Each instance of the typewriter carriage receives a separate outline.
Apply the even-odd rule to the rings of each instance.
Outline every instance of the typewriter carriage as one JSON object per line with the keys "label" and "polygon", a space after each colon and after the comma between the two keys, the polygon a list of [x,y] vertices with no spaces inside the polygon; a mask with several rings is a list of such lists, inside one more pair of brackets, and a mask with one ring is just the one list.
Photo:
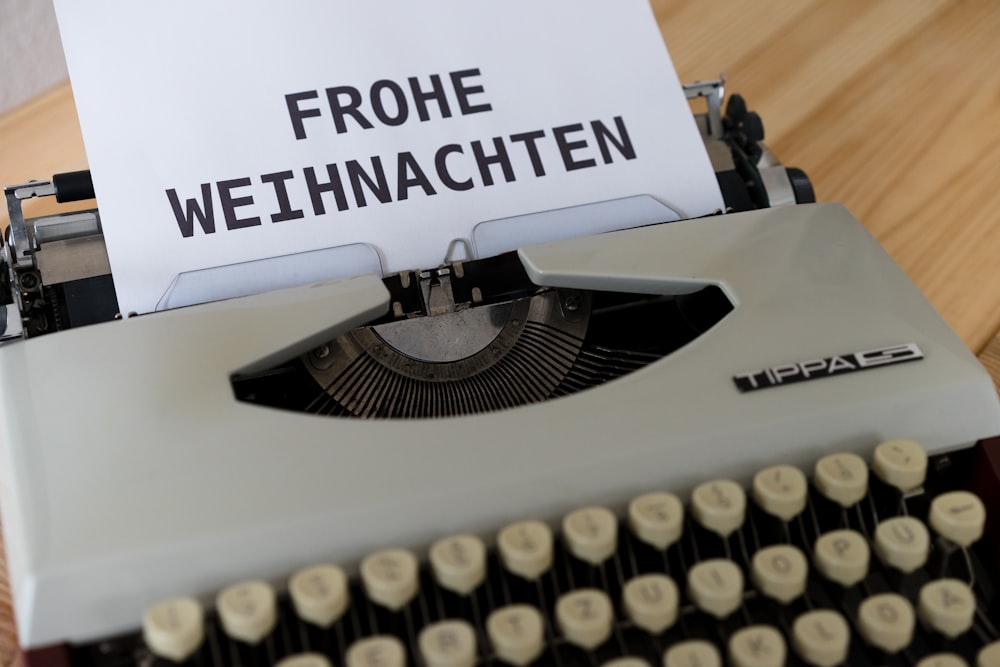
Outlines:
{"label": "typewriter carriage", "polygon": [[[4,275],[0,301],[6,321],[0,339],[28,338],[120,317],[97,208],[25,219],[21,204],[31,198],[52,196],[59,203],[82,201],[95,197],[88,171],[55,175],[51,181],[36,181],[4,188],[10,223],[0,258],[0,270]],[[748,111],[741,96],[731,96],[723,113],[724,78],[685,85],[687,98],[707,100],[706,112],[695,114],[729,212],[815,201],[811,186],[802,171],[783,167],[762,142],[763,130],[758,115]],[[671,218],[667,208],[660,214],[644,205],[638,213],[624,200],[589,212],[582,206],[580,214],[610,217],[608,211],[624,211],[621,227],[650,224]],[[353,265],[379,271],[377,262],[346,253],[336,255],[336,261],[350,260]],[[163,299],[161,307],[192,304],[193,301]],[[330,277],[349,277],[333,273]]]}
{"label": "typewriter carriage", "polygon": [[[245,400],[293,409],[350,416],[407,418],[469,414],[506,408],[572,393],[636,370],[680,347],[717,322],[733,307],[716,288],[706,288],[698,295],[653,295],[557,290],[532,285],[514,253],[493,232],[516,224],[527,239],[539,229],[562,229],[551,234],[573,234],[589,218],[597,230],[658,223],[676,214],[650,198],[637,197],[513,220],[481,223],[476,229],[477,242],[453,240],[449,256],[480,246],[486,256],[428,270],[387,275],[382,281],[391,294],[391,310],[386,316],[324,345],[299,360],[289,360],[257,377],[235,376],[236,395]],[[34,182],[4,189],[11,221],[3,251],[3,306],[5,321],[0,340],[34,337],[120,317],[97,209],[25,219],[21,202],[34,197],[53,196],[59,203],[94,198],[88,171],[56,175],[51,182]],[[795,170],[786,170],[763,145],[762,123],[739,96],[732,96],[723,114],[724,78],[684,86],[689,99],[705,99],[707,111],[695,115],[730,211],[812,201],[811,188],[803,188]],[[187,293],[222,277],[227,289],[255,274],[265,274],[277,262],[295,262],[299,255],[181,275],[161,302],[161,308],[198,301]],[[381,271],[369,252],[352,246],[309,253],[308,261],[331,267],[343,264],[358,272]],[[620,320],[613,325],[588,322],[592,316],[612,311]],[[395,394],[372,399],[374,387],[394,387]],[[640,320],[642,313],[658,318],[655,332]],[[315,268],[322,275],[333,268]]]}

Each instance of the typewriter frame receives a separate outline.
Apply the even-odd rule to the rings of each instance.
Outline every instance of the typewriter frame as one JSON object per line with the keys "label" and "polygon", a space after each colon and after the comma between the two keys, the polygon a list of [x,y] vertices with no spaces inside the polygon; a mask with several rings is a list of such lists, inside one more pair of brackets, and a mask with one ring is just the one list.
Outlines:
{"label": "typewriter frame", "polygon": [[[380,277],[364,276],[114,321],[115,309],[107,309],[107,266],[83,258],[101,244],[98,211],[13,223],[5,250],[6,330],[0,343],[0,493],[22,645],[35,650],[54,642],[88,641],[134,627],[144,605],[182,590],[208,597],[222,585],[244,576],[284,577],[310,554],[352,565],[368,551],[388,544],[424,548],[431,534],[469,529],[489,537],[504,521],[531,515],[557,516],[584,501],[621,508],[632,491],[666,485],[681,494],[703,478],[702,467],[743,480],[760,458],[745,445],[767,442],[769,457],[804,466],[832,447],[863,452],[882,439],[905,436],[922,440],[931,453],[945,453],[1000,433],[1000,407],[990,378],[914,286],[857,221],[838,205],[805,205],[715,216],[521,248],[517,255],[536,286],[678,295],[711,283],[724,291],[736,307],[719,328],[640,372],[578,395],[518,409],[518,420],[506,413],[404,424],[337,421],[271,411],[234,401],[229,378],[304,353],[340,333],[384,315],[391,300]],[[736,210],[809,199],[795,179],[768,154],[755,130],[720,117],[721,81],[690,90],[709,96],[709,113],[700,121],[724,191],[741,192],[744,200],[726,202]],[[733,377],[762,368],[904,343],[917,343],[926,357],[920,361],[744,395]],[[93,320],[89,305],[56,334],[44,335],[32,313],[49,312],[52,303],[33,304],[45,283],[24,278],[74,266],[60,286],[85,280],[105,309]],[[383,460],[396,461],[391,495],[369,502],[367,480],[384,479]],[[188,578],[182,564],[206,551],[236,556]],[[32,183],[6,189],[8,203],[48,193],[50,184]],[[345,455],[330,446],[348,447],[354,468],[332,484],[323,471],[338,470]],[[275,451],[293,431],[305,440],[295,457]],[[571,449],[536,442],[554,423]],[[223,478],[231,492],[205,514],[203,505]],[[200,489],[200,499],[177,494],[174,478]],[[442,460],[474,477],[456,481],[441,470]],[[122,600],[109,600],[102,591],[123,580]],[[303,556],[280,553],[280,542],[300,543]],[[460,502],[473,488],[482,495],[476,508]],[[400,504],[433,521],[399,517]],[[301,491],[295,499],[281,496],[290,478]],[[627,426],[632,440],[609,452]],[[348,529],[356,533],[347,544],[331,540]],[[739,430],[720,422],[719,413],[742,424]],[[36,657],[65,655],[64,645]],[[83,452],[78,433],[89,434]],[[713,132],[740,134],[723,140]]]}

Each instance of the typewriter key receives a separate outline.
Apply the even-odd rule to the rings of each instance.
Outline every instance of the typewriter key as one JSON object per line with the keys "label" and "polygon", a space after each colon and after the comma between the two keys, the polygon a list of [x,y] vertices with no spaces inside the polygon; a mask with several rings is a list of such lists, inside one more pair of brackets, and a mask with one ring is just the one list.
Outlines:
{"label": "typewriter key", "polygon": [[720,619],[729,615],[739,607],[742,601],[743,587],[743,575],[738,565],[729,559],[712,559],[700,562],[689,570],[687,580],[688,595],[697,607],[703,611]]}
{"label": "typewriter key", "polygon": [[560,596],[556,606],[556,619],[562,634],[571,643],[586,649],[593,649],[607,641],[611,634],[614,620],[614,613],[612,604],[606,593],[597,589],[579,589]]}
{"label": "typewriter key", "polygon": [[884,442],[877,446],[874,453],[872,466],[874,471],[882,480],[904,492],[917,488],[923,484],[927,474],[927,454],[920,444],[912,440],[897,439]]}
{"label": "typewriter key", "polygon": [[692,495],[691,507],[693,516],[707,529],[725,537],[741,527],[745,519],[746,503],[745,492],[741,486],[730,480],[716,480],[704,483],[696,487]]}
{"label": "typewriter key", "polygon": [[915,667],[968,667],[968,663],[963,659],[955,654],[945,653],[939,653],[922,659]]}
{"label": "typewriter key", "polygon": [[864,498],[868,491],[868,466],[860,456],[852,453],[837,453],[822,457],[815,465],[813,481],[818,490],[826,497],[844,507],[851,507]]}
{"label": "typewriter key", "polygon": [[641,540],[661,550],[666,549],[680,539],[683,531],[684,511],[682,503],[673,493],[654,492],[642,495],[632,500],[628,509],[629,525],[633,533]]}
{"label": "typewriter key", "polygon": [[679,643],[671,647],[664,653],[663,667],[690,667],[694,665],[701,667],[722,667],[722,660],[716,647],[707,641],[699,640],[692,640]]}
{"label": "typewriter key", "polygon": [[476,660],[476,640],[474,628],[467,622],[460,620],[448,620],[435,623],[424,628],[419,635],[418,642],[420,653],[426,667],[474,667]]}
{"label": "typewriter key", "polygon": [[862,580],[868,573],[870,554],[869,547],[864,537],[858,532],[846,529],[825,533],[817,539],[814,549],[814,562],[818,571],[831,580],[845,586],[853,586]]}
{"label": "typewriter key", "polygon": [[982,537],[986,521],[986,512],[983,503],[976,495],[966,491],[954,491],[937,496],[931,503],[929,522],[932,528],[943,537],[963,547],[968,547]]}
{"label": "typewriter key", "polygon": [[334,565],[320,565],[301,570],[294,574],[289,581],[289,592],[297,615],[304,620],[324,628],[330,627],[347,609],[349,602],[349,595],[346,576],[342,569]]}
{"label": "typewriter key", "polygon": [[406,667],[406,650],[400,640],[393,636],[386,635],[365,638],[354,642],[348,649],[345,656],[346,667]]}
{"label": "typewriter key", "polygon": [[386,549],[369,555],[362,560],[360,572],[365,591],[372,601],[393,611],[400,611],[419,591],[418,570],[418,561],[410,551],[403,549]]}
{"label": "typewriter key", "polygon": [[522,667],[532,662],[540,656],[544,649],[544,621],[539,611],[530,605],[509,605],[496,610],[487,619],[487,632],[494,651],[501,660]]}
{"label": "typewriter key", "polygon": [[276,664],[275,667],[332,667],[331,663],[324,655],[317,653],[303,653],[286,657]]}
{"label": "typewriter key", "polygon": [[859,631],[868,643],[889,653],[897,653],[909,645],[913,637],[915,626],[915,615],[910,602],[904,597],[895,593],[886,593],[869,597],[862,602],[858,610],[858,623]]}
{"label": "typewriter key", "polygon": [[796,618],[792,630],[792,643],[795,651],[804,662],[815,667],[835,667],[845,662],[850,646],[850,629],[848,623],[840,613],[826,609],[821,609],[802,614]]}
{"label": "typewriter key", "polygon": [[956,579],[939,579],[925,584],[920,591],[918,601],[918,613],[923,623],[951,639],[966,632],[972,627],[976,608],[975,595],[967,583]]}
{"label": "typewriter key", "polygon": [[805,475],[796,467],[785,465],[780,465],[767,468],[757,473],[753,480],[752,491],[754,500],[764,511],[785,521],[790,520],[805,510],[808,492],[808,485]]}
{"label": "typewriter key", "polygon": [[612,556],[617,548],[617,519],[611,511],[602,507],[589,507],[572,512],[565,516],[562,525],[563,535],[570,552],[579,559],[594,565],[599,565]]}
{"label": "typewriter key", "polygon": [[276,595],[271,585],[263,581],[244,581],[226,588],[217,596],[216,607],[226,634],[232,638],[254,645],[264,639],[274,627],[277,621]]}
{"label": "typewriter key", "polygon": [[902,516],[884,520],[876,527],[874,545],[876,554],[882,563],[906,573],[912,572],[926,563],[930,549],[930,535],[924,524],[917,518]]}
{"label": "typewriter key", "polygon": [[462,595],[468,595],[484,581],[486,574],[486,548],[481,539],[472,535],[455,535],[437,541],[431,548],[429,554],[429,561],[436,580],[442,587]]}
{"label": "typewriter key", "polygon": [[511,572],[526,579],[533,580],[537,578],[551,567],[553,560],[553,539],[552,532],[548,525],[537,521],[522,521],[508,525],[500,531],[497,541],[499,553],[504,566]]}
{"label": "typewriter key", "polygon": [[753,556],[751,576],[754,585],[765,595],[784,603],[790,602],[804,593],[808,576],[808,565],[805,555],[794,545],[774,545],[760,550]]}
{"label": "typewriter key", "polygon": [[1000,664],[1000,641],[995,641],[981,649],[977,656],[976,667],[994,667]]}
{"label": "typewriter key", "polygon": [[768,625],[754,625],[740,630],[733,634],[728,643],[729,662],[734,667],[784,667],[787,651],[785,642],[781,634],[774,628]]}
{"label": "typewriter key", "polygon": [[649,574],[636,577],[627,582],[622,591],[622,605],[631,620],[639,627],[653,634],[660,634],[673,625],[677,619],[679,603],[679,593],[676,585],[670,577],[660,574]]}
{"label": "typewriter key", "polygon": [[198,601],[192,598],[184,597],[165,600],[148,609],[143,616],[143,636],[147,646],[153,654],[178,662],[183,662],[195,653],[204,640],[204,628],[203,611]]}

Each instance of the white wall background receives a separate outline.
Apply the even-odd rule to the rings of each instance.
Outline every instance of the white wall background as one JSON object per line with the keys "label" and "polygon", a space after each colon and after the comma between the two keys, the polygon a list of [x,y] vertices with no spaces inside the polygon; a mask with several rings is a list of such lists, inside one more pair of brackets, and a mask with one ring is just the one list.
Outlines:
{"label": "white wall background", "polygon": [[51,0],[0,0],[0,114],[5,112],[67,78],[67,71]]}

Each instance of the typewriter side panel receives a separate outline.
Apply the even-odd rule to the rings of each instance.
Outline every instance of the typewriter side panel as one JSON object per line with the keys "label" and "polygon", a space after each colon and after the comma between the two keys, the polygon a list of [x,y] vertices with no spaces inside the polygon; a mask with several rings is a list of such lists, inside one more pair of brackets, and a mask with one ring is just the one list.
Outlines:
{"label": "typewriter side panel", "polygon": [[[31,575],[31,565],[37,556],[32,549],[37,542],[31,535],[37,524],[44,521],[45,511],[44,505],[39,506],[37,496],[31,493],[32,487],[41,486],[30,463],[31,451],[24,443],[38,440],[27,401],[30,394],[30,381],[23,344],[0,345],[0,515],[14,610],[17,618],[27,618],[33,606],[34,594],[34,581]],[[27,635],[21,634],[22,644]]]}
{"label": "typewriter side panel", "polygon": [[[388,546],[423,547],[438,535],[470,530],[487,537],[508,521],[527,517],[554,519],[585,502],[620,506],[637,492],[665,486],[681,493],[708,474],[743,478],[774,459],[804,466],[832,447],[866,452],[880,440],[908,435],[925,441],[931,451],[942,451],[1000,431],[1000,409],[988,377],[948,328],[935,324],[933,310],[856,222],[841,211],[829,225],[823,216],[727,216],[603,236],[599,243],[574,242],[552,255],[581,268],[574,277],[608,284],[636,278],[648,289],[672,289],[688,281],[718,282],[732,294],[737,307],[720,325],[673,355],[618,381],[582,393],[508,412],[441,420],[367,422],[303,415],[237,403],[228,376],[272,349],[294,354],[304,336],[331,322],[361,322],[385,305],[380,290],[362,286],[357,299],[318,301],[295,289],[283,299],[232,302],[93,327],[30,342],[31,416],[38,424],[38,441],[30,444],[43,482],[31,492],[48,501],[48,521],[35,541],[48,547],[26,564],[39,583],[21,622],[25,646],[105,636],[134,627],[145,605],[182,592],[206,596],[242,577],[282,578],[301,565],[331,559],[349,566],[371,550]],[[913,340],[926,356],[924,360],[742,395],[732,381],[734,374],[826,353]],[[71,407],[70,419],[49,420],[40,399]],[[764,267],[756,282],[732,272],[753,263]],[[828,326],[846,341],[817,337]],[[77,373],[59,376],[72,363]]]}
{"label": "typewriter side panel", "polygon": [[[387,306],[387,293],[378,277],[363,277],[215,304],[208,309],[190,308],[170,312],[151,325],[141,318],[78,329],[52,336],[0,345],[0,456],[0,489],[10,573],[23,647],[39,646],[36,637],[52,624],[73,623],[81,616],[73,601],[99,601],[120,582],[128,589],[128,576],[110,575],[100,587],[84,583],[87,562],[105,539],[122,538],[136,525],[154,535],[162,512],[179,520],[221,491],[242,457],[239,451],[212,468],[214,481],[195,502],[185,504],[184,486],[188,471],[199,467],[200,425],[212,403],[234,403],[228,377],[234,370],[272,363],[272,358],[299,354],[331,336],[383,314]],[[184,456],[167,455],[167,466],[140,460],[146,447],[176,452],[178,446],[186,447]],[[166,485],[155,501],[144,492],[150,477]],[[199,365],[206,374],[200,378],[191,375],[185,361]],[[336,303],[336,316],[321,304]],[[169,569],[172,552],[160,564]],[[51,634],[42,643],[62,638]],[[299,316],[288,320],[289,309]]]}

